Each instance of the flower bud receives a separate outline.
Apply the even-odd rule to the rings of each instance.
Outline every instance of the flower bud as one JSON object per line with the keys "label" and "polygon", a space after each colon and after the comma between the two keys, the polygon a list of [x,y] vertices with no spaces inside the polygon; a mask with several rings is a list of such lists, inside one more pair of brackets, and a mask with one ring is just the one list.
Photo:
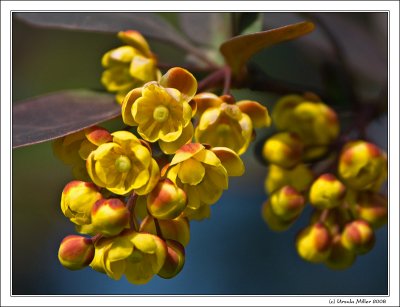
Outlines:
{"label": "flower bud", "polygon": [[346,185],[356,190],[367,190],[374,189],[377,182],[381,184],[386,176],[387,162],[385,154],[376,146],[374,144],[362,141],[355,141],[347,144],[342,151],[339,160],[339,167],[338,169],[340,177],[342,178]]}
{"label": "flower bud", "polygon": [[269,195],[275,191],[284,186],[289,185],[295,188],[298,192],[303,192],[307,190],[312,181],[314,177],[312,171],[304,164],[297,164],[294,168],[290,169],[286,169],[271,163],[265,182],[265,189]]}
{"label": "flower bud", "polygon": [[330,209],[341,205],[345,196],[346,188],[334,175],[326,173],[320,176],[319,178],[315,180],[310,189],[309,198],[311,204],[315,207],[319,209]]}
{"label": "flower bud", "polygon": [[76,270],[81,269],[89,265],[93,259],[94,255],[94,247],[91,239],[76,235],[69,235],[63,239],[60,245],[58,256],[59,260],[62,265],[68,269],[72,270]]}
{"label": "flower bud", "polygon": [[351,266],[354,262],[356,258],[356,257],[355,253],[343,247],[340,237],[340,235],[338,235],[334,237],[332,244],[332,249],[330,254],[325,263],[329,268],[334,269],[340,270],[345,269]]}
{"label": "flower bud", "polygon": [[147,199],[147,209],[151,215],[158,219],[173,219],[177,217],[182,213],[185,208],[187,203],[187,199],[186,194],[183,190],[178,187],[169,179],[161,180],[159,182],[152,191],[149,195]]}
{"label": "flower bud", "polygon": [[296,248],[300,256],[305,260],[316,263],[325,261],[328,258],[331,251],[331,236],[328,229],[321,223],[317,223],[307,227],[300,232],[296,239]]}
{"label": "flower bud", "polygon": [[97,187],[92,183],[80,181],[70,181],[65,187],[62,193],[61,200],[61,209],[64,215],[71,220],[74,224],[81,225],[90,224],[91,218],[90,213],[94,204],[99,200],[103,198]]}
{"label": "flower bud", "polygon": [[283,220],[288,220],[286,221],[292,220],[300,214],[303,209],[305,204],[305,200],[303,196],[294,188],[290,186],[285,186],[273,193],[270,198],[270,202],[271,208],[275,215],[279,216]]}
{"label": "flower bud", "polygon": [[346,225],[341,237],[341,242],[343,246],[347,249],[356,253],[357,254],[364,254],[371,250],[375,242],[375,237],[374,232],[371,226],[366,222],[362,220],[356,220]]}
{"label": "flower bud", "polygon": [[129,211],[121,200],[117,199],[102,199],[97,201],[93,207],[91,214],[92,218],[92,222],[93,226],[97,231],[106,236],[113,236],[119,234],[128,224],[130,215]]}
{"label": "flower bud", "polygon": [[286,220],[275,214],[271,207],[271,205],[269,201],[265,201],[262,207],[262,216],[265,222],[271,230],[278,232],[284,231],[291,227],[297,218],[295,217],[290,220]]}
{"label": "flower bud", "polygon": [[[158,221],[163,238],[171,240],[177,241],[186,247],[190,240],[190,227],[188,219],[184,217],[180,216],[176,218],[169,220],[158,220]],[[146,232],[152,234],[157,235],[157,232],[154,219],[152,216],[147,216],[142,222],[140,226],[140,232]]]}
{"label": "flower bud", "polygon": [[159,276],[163,278],[168,279],[175,277],[182,269],[184,265],[185,261],[185,251],[183,246],[179,242],[172,240],[166,240],[167,248],[167,253],[163,267],[161,269],[158,273]]}
{"label": "flower bud", "polygon": [[361,192],[357,195],[356,200],[353,206],[351,207],[353,215],[357,218],[368,222],[372,227],[377,228],[382,226],[387,223],[388,208],[387,207],[387,199],[384,195],[372,192],[367,191]]}
{"label": "flower bud", "polygon": [[269,162],[285,168],[290,168],[294,166],[300,162],[302,156],[303,148],[303,144],[300,138],[296,134],[288,132],[282,132],[274,135],[266,140],[264,144],[262,153],[264,158]]}

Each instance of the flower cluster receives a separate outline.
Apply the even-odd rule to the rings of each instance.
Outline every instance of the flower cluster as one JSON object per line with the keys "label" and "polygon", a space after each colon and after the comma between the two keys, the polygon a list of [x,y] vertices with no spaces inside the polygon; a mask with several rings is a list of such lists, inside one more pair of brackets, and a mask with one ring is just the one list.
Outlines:
{"label": "flower cluster", "polygon": [[217,96],[211,93],[197,93],[197,79],[185,68],[173,67],[162,76],[158,72],[155,59],[143,37],[136,31],[124,31],[117,35],[128,45],[106,52],[102,61],[105,71],[101,79],[108,90],[117,93],[117,99],[121,104],[121,112],[124,129],[112,132],[97,126],[85,129],[56,140],[53,147],[55,155],[72,167],[75,179],[67,184],[62,192],[61,201],[61,211],[75,226],[76,231],[81,235],[68,235],[61,243],[58,256],[62,265],[71,270],[81,269],[87,266],[114,279],[119,279],[124,275],[132,284],[145,284],[157,275],[163,278],[172,278],[182,270],[185,262],[185,249],[190,240],[190,221],[210,218],[211,209],[228,187],[229,176],[241,176],[244,172],[244,165],[239,155],[246,151],[254,133],[254,128],[269,126],[270,120],[267,109],[257,102],[244,100],[235,103],[232,96]]}
{"label": "flower cluster", "polygon": [[[305,97],[290,95],[278,100],[271,117],[279,131],[265,141],[262,152],[263,157],[269,164],[269,169],[265,184],[265,188],[270,197],[263,205],[262,216],[270,228],[275,231],[287,230],[297,219],[308,202],[313,209],[310,224],[299,233],[296,239],[296,248],[301,258],[314,263],[323,263],[333,269],[344,269],[352,265],[358,255],[368,252],[374,245],[374,230],[387,222],[387,199],[379,191],[387,176],[387,155],[375,145],[361,140],[347,142],[341,149],[335,149],[342,144],[337,140],[339,127],[336,113],[324,103],[317,101],[307,101]],[[329,169],[317,172],[318,167],[327,163]]]}

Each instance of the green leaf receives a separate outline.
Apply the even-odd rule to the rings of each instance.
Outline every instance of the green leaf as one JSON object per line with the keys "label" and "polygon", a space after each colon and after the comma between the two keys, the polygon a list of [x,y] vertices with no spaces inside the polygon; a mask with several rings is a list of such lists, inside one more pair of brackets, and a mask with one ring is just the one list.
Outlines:
{"label": "green leaf", "polygon": [[248,60],[256,53],[265,48],[281,42],[291,40],[311,32],[314,28],[314,24],[310,22],[301,22],[295,24],[289,25],[271,30],[244,35],[237,36],[224,42],[220,47],[220,51],[223,55],[227,64],[231,67],[233,75],[237,76],[241,73]]}
{"label": "green leaf", "polygon": [[14,102],[12,110],[12,140],[13,148],[16,148],[43,142],[67,135],[118,116],[121,114],[121,107],[115,101],[114,95],[81,89],[82,90],[67,90],[36,97],[19,102]]}
{"label": "green leaf", "polygon": [[14,13],[16,18],[34,26],[75,30],[116,33],[122,30],[137,30],[144,36],[149,39],[154,39],[166,42],[171,42],[177,44],[185,44],[184,39],[181,34],[177,31],[164,19],[154,13],[130,12],[116,12],[110,13],[96,12],[31,12],[27,13]]}

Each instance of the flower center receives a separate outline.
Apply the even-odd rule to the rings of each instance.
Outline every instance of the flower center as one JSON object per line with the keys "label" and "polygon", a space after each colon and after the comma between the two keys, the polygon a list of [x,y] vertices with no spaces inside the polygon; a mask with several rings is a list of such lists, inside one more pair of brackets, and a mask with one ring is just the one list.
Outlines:
{"label": "flower center", "polygon": [[129,257],[129,260],[133,262],[140,262],[143,258],[143,253],[136,249],[136,251],[135,249]]}
{"label": "flower center", "polygon": [[167,120],[169,115],[169,111],[168,108],[162,105],[160,105],[155,108],[153,112],[153,118],[158,122],[163,122]]}
{"label": "flower center", "polygon": [[231,127],[227,124],[222,124],[218,125],[217,129],[217,133],[220,135],[224,136],[228,135],[231,131]]}
{"label": "flower center", "polygon": [[121,155],[115,161],[115,168],[120,172],[126,172],[130,170],[131,168],[131,162],[129,158],[127,156]]}

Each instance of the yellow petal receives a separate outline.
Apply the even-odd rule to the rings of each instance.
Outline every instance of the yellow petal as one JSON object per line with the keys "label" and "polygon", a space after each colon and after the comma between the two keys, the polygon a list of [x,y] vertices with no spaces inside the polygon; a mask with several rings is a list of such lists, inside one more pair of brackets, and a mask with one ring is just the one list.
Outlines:
{"label": "yellow petal", "polygon": [[127,30],[125,31],[120,31],[118,34],[118,38],[125,43],[133,47],[139,51],[144,55],[150,57],[151,53],[150,48],[146,40],[141,34],[140,32],[133,30]]}
{"label": "yellow petal", "polygon": [[204,146],[199,143],[189,143],[184,145],[179,149],[178,149],[170,164],[171,166],[186,160],[190,158],[205,149]]}
{"label": "yellow petal", "polygon": [[137,249],[138,249],[143,252],[149,254],[154,254],[157,248],[157,245],[155,241],[155,237],[154,236],[150,234],[140,233],[135,233],[132,238],[131,241]]}
{"label": "yellow petal", "polygon": [[268,127],[271,123],[271,119],[268,112],[267,108],[259,103],[255,101],[247,100],[243,100],[236,103],[236,104],[240,109],[243,113],[245,113],[250,117],[254,127],[257,128]]}
{"label": "yellow petal", "polygon": [[160,139],[158,142],[161,149],[164,153],[169,154],[173,154],[180,148],[185,144],[186,144],[192,141],[194,129],[192,123],[189,123],[182,131],[182,132],[179,138],[172,142],[166,142]]}
{"label": "yellow petal", "polygon": [[221,162],[214,152],[213,152],[210,150],[204,150],[195,154],[193,158],[201,162],[209,165],[218,166],[222,163]]}
{"label": "yellow petal", "polygon": [[191,100],[195,94],[197,90],[197,81],[191,73],[185,69],[178,67],[174,67],[167,71],[167,73],[162,76],[160,82],[161,85],[167,88],[174,88],[180,91],[187,102]]}
{"label": "yellow petal", "polygon": [[125,96],[125,97],[122,103],[122,110],[121,110],[123,122],[127,125],[133,126],[137,126],[137,124],[133,117],[132,112],[132,108],[135,101],[140,97],[141,97],[141,93],[142,89],[140,88],[136,88],[132,90]]}
{"label": "yellow petal", "polygon": [[198,161],[194,159],[189,159],[184,161],[183,161],[179,170],[178,176],[181,181],[185,184],[186,183],[192,185],[196,185],[201,182],[205,174],[205,169],[201,162]]}
{"label": "yellow petal", "polygon": [[108,253],[108,259],[113,262],[127,258],[132,252],[134,247],[132,243],[127,238],[123,237],[118,237],[114,239],[110,249]]}
{"label": "yellow petal", "polygon": [[134,78],[143,81],[141,82],[146,82],[151,81],[155,79],[155,74],[156,64],[154,60],[153,59],[144,57],[145,56],[136,55],[131,62],[129,70],[130,75]]}
{"label": "yellow petal", "polygon": [[228,148],[224,147],[215,147],[211,149],[213,153],[217,156],[226,170],[227,170],[228,176],[242,176],[245,170],[244,164],[240,157],[232,150]]}
{"label": "yellow petal", "polygon": [[160,177],[160,172],[159,167],[157,163],[153,158],[151,162],[152,163],[151,168],[150,178],[147,183],[147,184],[138,189],[135,190],[135,192],[139,195],[145,195],[151,192],[157,183]]}
{"label": "yellow petal", "polygon": [[201,93],[200,93],[193,97],[193,99],[196,103],[197,107],[197,113],[198,115],[202,115],[206,110],[210,108],[219,107],[223,102],[218,96],[212,93],[205,92]]}

